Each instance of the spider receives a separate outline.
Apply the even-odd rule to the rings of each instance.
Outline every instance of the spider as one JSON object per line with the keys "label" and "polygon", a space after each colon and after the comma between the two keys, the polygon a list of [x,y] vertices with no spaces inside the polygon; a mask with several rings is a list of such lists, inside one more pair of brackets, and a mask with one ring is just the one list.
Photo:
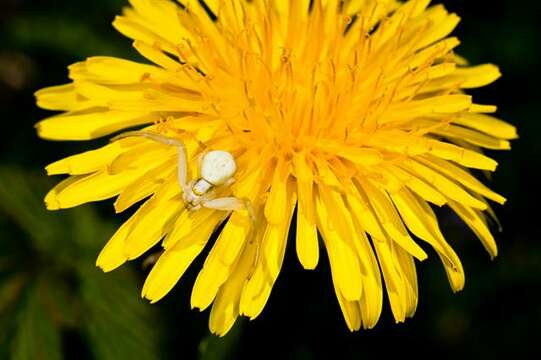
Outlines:
{"label": "spider", "polygon": [[[201,156],[199,161],[200,171],[200,178],[188,181],[187,176],[187,158],[184,144],[179,140],[174,138],[147,131],[129,131],[112,138],[112,142],[129,137],[142,137],[167,145],[177,147],[178,155],[178,167],[177,172],[179,185],[182,191],[182,197],[185,204],[185,208],[189,211],[197,211],[203,207],[223,211],[237,211],[245,209],[247,212],[251,221],[250,242],[251,244],[255,238],[256,220],[255,213],[249,199],[241,199],[234,197],[222,197],[216,198],[215,189],[221,186],[231,186],[235,181],[234,175],[237,169],[236,163],[232,154],[226,151],[220,150],[213,150],[205,153]],[[259,259],[259,244],[257,244],[255,257],[249,279]]]}

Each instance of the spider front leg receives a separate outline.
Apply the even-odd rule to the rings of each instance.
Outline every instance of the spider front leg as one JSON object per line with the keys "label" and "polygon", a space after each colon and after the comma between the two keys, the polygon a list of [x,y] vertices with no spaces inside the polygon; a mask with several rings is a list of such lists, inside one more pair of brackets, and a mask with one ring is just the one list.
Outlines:
{"label": "spider front leg", "polygon": [[183,143],[178,139],[165,136],[147,131],[130,131],[121,134],[111,139],[111,143],[112,142],[125,138],[130,137],[142,137],[164,144],[164,145],[175,146],[177,147],[178,157],[178,167],[177,171],[178,177],[178,181],[181,188],[185,194],[189,193],[190,187],[187,181],[187,159],[185,147]]}
{"label": "spider front leg", "polygon": [[[255,212],[249,199],[239,199],[235,197],[224,197],[210,200],[206,200],[201,203],[206,208],[219,210],[226,211],[238,211],[242,209],[246,210],[249,216],[251,223],[251,227],[249,235],[249,244],[254,243],[253,242],[256,237],[256,219]],[[256,252],[252,266],[252,267],[248,276],[248,280],[251,278],[259,261],[260,253],[260,244],[261,243],[257,242],[256,247]]]}

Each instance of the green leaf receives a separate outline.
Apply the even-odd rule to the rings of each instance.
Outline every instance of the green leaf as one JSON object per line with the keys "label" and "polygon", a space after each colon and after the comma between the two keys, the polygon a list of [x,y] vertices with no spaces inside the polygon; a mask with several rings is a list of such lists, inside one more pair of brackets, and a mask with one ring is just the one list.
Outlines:
{"label": "green leaf", "polygon": [[20,274],[16,274],[0,280],[0,314],[6,313],[12,306],[15,301],[19,296],[27,280],[24,275]]}
{"label": "green leaf", "polygon": [[1,272],[2,275],[0,281],[0,359],[7,358],[10,338],[10,336],[13,331],[15,319],[13,315],[19,303],[19,298],[23,292],[26,285],[27,280],[24,275],[18,274],[6,274]]}
{"label": "green leaf", "polygon": [[[81,256],[85,257],[85,261],[93,262],[92,258],[95,257],[101,247],[114,231],[113,227],[98,217],[96,213],[90,205],[80,207],[59,212],[52,212],[47,210],[43,202],[43,197],[52,186],[52,182],[44,175],[23,170],[13,166],[1,166],[0,171],[0,213],[4,213],[23,231],[28,235],[29,242],[23,243],[47,258],[49,264],[58,263],[62,266],[75,266]],[[12,246],[18,242],[21,249],[21,239],[17,239],[4,235],[0,242],[6,242],[6,246]]]}
{"label": "green leaf", "polygon": [[59,221],[54,218],[51,213],[46,210],[41,197],[45,193],[45,189],[50,185],[43,176],[26,172],[16,167],[1,166],[0,171],[0,212],[4,213],[25,232],[29,235],[37,249],[42,250],[49,249],[55,246],[58,241],[56,234],[59,232]]}
{"label": "green leaf", "polygon": [[[41,198],[50,185],[46,178],[18,168],[0,166],[0,213],[5,212],[11,221],[5,229],[1,229],[3,248],[8,250],[7,254],[0,254],[0,309],[10,309],[17,305],[23,308],[20,317],[14,318],[12,311],[0,317],[0,326],[5,330],[5,337],[0,330],[0,346],[14,337],[8,333],[17,327],[13,348],[19,359],[60,359],[60,336],[56,328],[61,327],[80,334],[88,349],[100,360],[133,359],[151,360],[160,358],[160,322],[157,316],[157,309],[143,301],[138,293],[140,287],[133,273],[128,268],[106,275],[94,266],[98,251],[114,231],[113,226],[100,218],[90,205],[57,213],[47,212]],[[41,283],[38,297],[34,286],[27,283]],[[32,291],[24,292],[20,290],[24,287],[30,287]],[[41,341],[32,341],[37,337]]]}
{"label": "green leaf", "polygon": [[39,283],[29,289],[27,293],[17,318],[17,327],[15,337],[12,346],[12,359],[17,360],[57,360],[62,359],[62,352],[60,335],[57,328],[48,314],[43,300],[42,293],[45,289]]}
{"label": "green leaf", "polygon": [[127,269],[121,269],[112,273],[104,274],[94,266],[82,265],[79,270],[81,282],[82,299],[84,312],[83,326],[91,348],[97,359],[103,360],[130,359],[147,360],[160,359],[160,322],[157,316],[157,309],[141,299],[138,293],[138,287],[134,277]]}

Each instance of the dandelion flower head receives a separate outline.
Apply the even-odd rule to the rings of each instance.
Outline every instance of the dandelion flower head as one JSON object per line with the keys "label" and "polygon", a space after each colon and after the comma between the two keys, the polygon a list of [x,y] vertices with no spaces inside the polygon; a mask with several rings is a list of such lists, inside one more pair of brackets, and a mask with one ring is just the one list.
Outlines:
{"label": "dandelion flower head", "polygon": [[454,52],[460,41],[451,35],[460,18],[428,0],[397,1],[393,0],[205,0],[130,0],[130,5],[113,23],[117,30],[134,41],[133,46],[148,62],[136,62],[110,57],[93,57],[69,67],[70,84],[41,89],[37,94],[39,107],[64,112],[37,123],[39,136],[52,140],[90,140],[115,134],[127,129],[141,129],[179,140],[186,146],[189,177],[197,178],[199,156],[210,150],[226,150],[234,156],[238,167],[235,184],[218,190],[224,195],[250,200],[257,218],[254,230],[246,211],[186,210],[177,179],[177,153],[175,148],[143,137],[126,137],[97,149],[72,156],[47,166],[49,175],[68,174],[45,198],[48,209],[56,210],[116,197],[114,204],[117,213],[136,207],[132,216],[118,229],[98,257],[97,265],[108,272],[160,245],[164,251],[150,271],[141,294],[156,303],[174,287],[191,263],[207,246],[208,254],[191,293],[191,306],[202,310],[211,306],[209,326],[217,334],[224,335],[240,315],[254,319],[261,313],[281,270],[289,232],[300,264],[306,269],[315,269],[322,251],[328,256],[334,289],[348,329],[373,328],[381,315],[385,291],[395,320],[400,323],[415,313],[418,297],[415,261],[426,260],[428,246],[439,256],[453,291],[462,289],[465,279],[460,259],[441,233],[433,208],[448,206],[473,230],[492,257],[497,255],[497,246],[487,224],[492,212],[488,200],[502,204],[506,201],[475,178],[471,169],[495,171],[497,162],[483,154],[483,149],[508,150],[516,128],[494,117],[496,106],[477,104],[465,91],[492,83],[501,75],[496,65],[471,66]]}

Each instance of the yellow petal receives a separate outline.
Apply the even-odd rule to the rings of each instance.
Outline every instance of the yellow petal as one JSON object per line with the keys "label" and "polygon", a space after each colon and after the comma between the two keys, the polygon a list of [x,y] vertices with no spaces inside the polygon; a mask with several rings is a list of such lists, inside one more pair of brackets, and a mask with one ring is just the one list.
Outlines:
{"label": "yellow petal", "polygon": [[367,231],[373,238],[381,239],[385,238],[381,225],[369,203],[368,199],[364,193],[360,193],[357,187],[351,182],[346,188],[347,190],[346,197],[349,207],[363,229]]}
{"label": "yellow petal", "polygon": [[166,250],[158,260],[149,274],[142,289],[142,296],[148,299],[153,303],[157,302],[167,294],[175,285],[196,257],[204,248],[217,223],[218,223],[222,216],[221,214],[215,213],[209,221],[203,224],[198,231],[193,233],[186,241],[178,242],[175,246],[170,249]]}
{"label": "yellow petal", "polygon": [[242,291],[240,303],[240,313],[253,319],[260,314],[270,295],[273,285],[277,278],[282,265],[290,225],[296,202],[296,197],[294,191],[294,185],[291,180],[287,186],[287,200],[288,208],[284,210],[287,215],[286,220],[279,224],[267,224],[261,240],[255,240],[255,242],[260,241],[260,258],[254,270],[252,276],[246,283]]}
{"label": "yellow petal", "polygon": [[49,87],[40,90],[35,93],[37,101],[37,105],[42,108],[47,110],[70,111],[79,110],[93,106],[92,102],[78,95],[73,84],[62,85]]}
{"label": "yellow petal", "polygon": [[482,87],[490,84],[496,80],[501,77],[501,73],[498,67],[492,64],[485,64],[472,67],[458,68],[453,75],[458,78],[464,79],[461,83],[461,87],[466,89]]}
{"label": "yellow petal", "polygon": [[428,219],[421,205],[420,204],[424,202],[417,199],[407,190],[404,189],[399,192],[390,195],[404,222],[410,231],[418,237],[432,245],[437,252],[443,254],[444,257],[448,257],[448,261],[452,262],[453,253],[449,252],[447,243],[441,240],[437,231]]}
{"label": "yellow petal", "polygon": [[505,198],[491,190],[483,184],[468,172],[446,161],[440,159],[420,157],[419,161],[423,162],[425,165],[430,166],[448,177],[453,179],[469,189],[477,193],[502,205],[506,202]]}
{"label": "yellow petal", "polygon": [[299,200],[299,204],[297,210],[296,244],[296,252],[299,260],[304,269],[311,270],[315,269],[318,263],[319,257],[319,245],[317,231],[315,223],[310,221],[305,214],[304,209]]}
{"label": "yellow petal", "polygon": [[341,188],[341,182],[325,160],[318,158],[314,158],[317,170],[316,182],[320,182],[325,185],[333,188],[337,189]]}
{"label": "yellow petal", "polygon": [[417,275],[414,260],[411,255],[410,255],[403,250],[396,247],[395,259],[395,263],[397,263],[400,268],[402,272],[402,280],[404,284],[404,288],[406,293],[406,317],[412,317],[415,313],[418,302],[418,294]]}
{"label": "yellow petal", "polygon": [[338,300],[340,307],[348,328],[351,332],[359,330],[361,326],[361,313],[358,301],[348,301],[342,294],[335,280],[335,275],[331,270],[332,280],[336,296]]}
{"label": "yellow petal", "polygon": [[111,99],[128,99],[135,100],[144,99],[145,85],[133,85],[130,87],[115,88],[112,86],[96,84],[96,83],[86,80],[76,80],[75,85],[77,93],[86,98],[91,99],[90,101],[94,104],[94,108],[107,108],[111,110],[118,110],[122,111],[126,109],[115,109],[111,108]]}
{"label": "yellow petal", "polygon": [[216,299],[211,309],[209,320],[209,328],[211,332],[219,336],[224,336],[233,326],[239,314],[239,299],[238,301],[244,280],[241,276],[234,276],[221,287]]}
{"label": "yellow petal", "polygon": [[472,103],[471,96],[465,95],[443,95],[441,96],[434,96],[421,100],[399,103],[391,107],[385,117],[385,119],[381,119],[381,123],[389,123],[397,120],[401,121],[412,118],[419,117],[426,115],[431,115],[435,113],[453,113],[463,111],[469,109]]}
{"label": "yellow petal", "polygon": [[476,131],[470,130],[459,126],[455,126],[449,125],[444,128],[440,129],[434,131],[435,134],[443,136],[451,139],[455,139],[465,141],[471,144],[484,148],[494,150],[510,150],[511,146],[509,141],[495,138],[481,133]]}
{"label": "yellow petal", "polygon": [[396,266],[393,253],[396,249],[396,245],[392,242],[379,239],[373,242],[382,271],[393,315],[397,323],[405,321],[407,310],[407,295],[400,268]]}
{"label": "yellow petal", "polygon": [[287,216],[287,212],[284,211],[284,207],[287,206],[286,198],[287,194],[286,186],[290,173],[289,165],[286,161],[279,159],[275,169],[273,178],[264,210],[265,217],[269,223],[276,224],[283,222]]}
{"label": "yellow petal", "polygon": [[441,6],[435,6],[425,13],[427,20],[433,24],[427,31],[425,31],[420,42],[416,44],[416,48],[422,48],[435,42],[449,35],[456,27],[460,21],[460,18],[455,14],[448,14],[446,10]]}
{"label": "yellow petal", "polygon": [[139,52],[139,53],[157,65],[165,69],[172,71],[177,71],[181,69],[181,64],[171,58],[163,53],[161,48],[155,42],[154,46],[148,44],[144,42],[135,40],[134,46]]}
{"label": "yellow petal", "polygon": [[110,134],[125,128],[152,122],[157,121],[160,117],[156,114],[150,114],[145,111],[113,111],[97,109],[93,111],[75,112],[54,116],[41,121],[36,126],[39,136],[46,139],[53,140],[89,140]]}
{"label": "yellow petal", "polygon": [[319,259],[319,246],[315,221],[315,216],[313,196],[313,175],[312,170],[309,166],[305,154],[296,153],[293,158],[294,171],[296,177],[298,201],[297,210],[296,245],[296,250],[298,258],[304,269],[315,269]]}
{"label": "yellow petal", "polygon": [[162,69],[153,65],[143,64],[132,61],[111,57],[97,56],[89,58],[83,62],[74,64],[69,67],[70,73],[70,78],[76,81],[85,80],[91,83],[95,83],[103,85],[116,85],[139,84],[146,78],[166,79],[171,77]]}
{"label": "yellow petal", "polygon": [[[436,216],[430,206],[425,201],[418,201],[417,203],[421,211],[418,214],[423,222],[430,226],[431,230],[438,242],[438,248],[434,247],[437,251],[438,255],[442,261],[447,276],[453,291],[457,292],[463,288],[465,281],[465,276],[462,264],[458,256],[445,240],[440,230]],[[441,251],[437,249],[441,247]]]}
{"label": "yellow petal", "polygon": [[445,197],[437,190],[431,186],[426,182],[422,180],[410,173],[398,167],[394,166],[390,170],[410,189],[425,200],[430,202],[438,206],[443,206],[447,201]]}
{"label": "yellow petal", "polygon": [[241,314],[240,307],[241,295],[245,285],[246,280],[251,270],[256,250],[255,242],[251,244],[247,243],[244,251],[230,276],[227,280],[220,288],[211,309],[209,321],[209,327],[212,333],[222,336],[228,332],[234,324],[237,318]]}
{"label": "yellow petal", "polygon": [[[460,41],[455,37],[450,37],[437,42],[417,52],[413,56],[404,56],[403,65],[407,68],[412,69],[421,68],[432,62],[438,58],[448,56],[453,49],[460,45]],[[405,55],[409,55],[410,51],[410,47],[405,47],[403,51],[406,51]],[[422,37],[422,32],[414,35],[417,37]],[[401,71],[405,71],[402,68]]]}
{"label": "yellow petal", "polygon": [[128,237],[125,242],[125,246],[124,250],[127,257],[131,260],[138,257],[155,245],[170,231],[177,216],[179,216],[183,207],[183,203],[179,200],[173,200],[160,202],[154,201],[149,201],[144,204],[145,210],[140,213]]}
{"label": "yellow petal", "polygon": [[62,204],[57,199],[58,194],[79,181],[85,177],[82,176],[70,176],[59,183],[45,195],[44,201],[48,210],[58,210],[63,208]]}
{"label": "yellow petal", "polygon": [[496,257],[498,253],[497,245],[495,241],[493,236],[487,226],[483,216],[481,213],[470,208],[462,205],[456,202],[450,202],[449,206],[453,209],[458,216],[470,227],[481,241],[483,245],[492,258]]}
{"label": "yellow petal", "polygon": [[313,188],[314,176],[312,167],[308,165],[307,155],[303,153],[296,153],[293,157],[294,174],[297,180],[297,190],[299,202],[299,207],[302,207],[303,213],[307,216],[308,220],[314,223],[315,215],[313,201]]}
{"label": "yellow petal", "polygon": [[380,152],[372,149],[368,149],[355,147],[350,147],[340,146],[337,151],[337,155],[354,163],[360,165],[369,166],[377,164],[382,161],[382,156]]}
{"label": "yellow petal", "polygon": [[173,162],[167,162],[161,166],[154,169],[150,170],[142,175],[131,184],[124,188],[120,193],[114,204],[115,211],[118,213],[122,212],[138,202],[151,195],[157,191],[163,184],[166,178],[171,176],[173,167]]}
{"label": "yellow petal", "polygon": [[[184,38],[192,38],[191,34],[182,27],[178,18],[178,12],[182,10],[175,2],[167,1],[143,0],[130,0],[130,4],[133,6],[133,10],[125,13],[125,17],[115,20],[114,25],[120,32],[127,36],[137,40],[152,40],[145,42],[150,43],[156,41],[166,43],[163,45],[173,46],[178,43]],[[120,19],[129,21],[129,23],[124,23],[120,24]],[[146,37],[140,38],[142,32]]]}
{"label": "yellow petal", "polygon": [[191,295],[191,304],[192,308],[206,309],[214,299],[223,283],[228,279],[234,268],[234,266],[244,247],[246,241],[255,241],[248,236],[256,231],[251,229],[252,225],[249,219],[235,212],[230,218],[215,243],[206,260],[203,268],[197,276]]}
{"label": "yellow petal", "polygon": [[124,252],[125,242],[132,228],[136,218],[135,214],[119,228],[107,243],[98,256],[95,264],[105,272],[112,271],[120,266],[128,260],[128,258]]}
{"label": "yellow petal", "polygon": [[54,208],[60,209],[71,208],[89,202],[104,200],[118,195],[120,191],[132,182],[134,176],[143,173],[146,169],[143,166],[139,169],[115,175],[109,175],[104,169],[87,176],[82,176],[72,177],[73,181],[68,185],[58,185],[50,191],[46,198],[46,202]]}
{"label": "yellow petal", "polygon": [[[329,256],[331,256],[331,269],[333,273],[333,280],[341,296],[347,299],[341,289],[342,286],[340,277],[340,267],[336,266],[335,258],[333,249],[329,249],[332,244],[332,233],[335,232],[343,239],[347,239],[347,246],[351,248],[358,259],[360,279],[356,280],[362,282],[362,293],[357,305],[360,311],[363,328],[372,328],[377,322],[381,313],[383,297],[380,270],[372,248],[359,221],[358,213],[350,210],[336,193],[332,193],[327,202],[333,205],[332,214],[334,214],[329,222],[330,229],[326,229],[321,223],[323,237],[326,241]],[[356,278],[355,274],[355,270],[351,270],[349,276]],[[348,193],[353,193],[350,188],[352,184],[348,186]],[[331,238],[326,237],[330,230]]]}
{"label": "yellow petal", "polygon": [[416,176],[421,178],[430,185],[437,189],[448,198],[472,207],[482,210],[486,209],[487,205],[470,194],[463,188],[448,177],[417,161],[407,160],[404,164],[403,168]]}
{"label": "yellow petal", "polygon": [[196,211],[189,211],[187,210],[180,213],[175,222],[171,231],[164,240],[162,246],[166,249],[170,249],[179,241],[187,237],[192,233],[195,232],[198,227],[207,222],[210,221],[212,214],[216,211],[207,208],[203,208]]}
{"label": "yellow petal", "polygon": [[454,123],[466,126],[501,139],[513,139],[517,138],[517,131],[515,127],[503,121],[488,115],[472,113],[464,113],[452,120]]}
{"label": "yellow petal", "polygon": [[[385,230],[391,239],[399,245],[405,250],[420,260],[425,260],[428,256],[420,246],[411,238],[391,201],[386,193],[368,181],[362,180],[361,184],[368,198],[381,225]],[[390,193],[391,197],[395,194],[394,193]]]}
{"label": "yellow petal", "polygon": [[68,174],[73,175],[83,175],[91,173],[103,168],[114,160],[118,156],[130,148],[124,145],[120,140],[98,149],[71,156],[53,163],[47,166],[46,169],[48,175]]}
{"label": "yellow petal", "polygon": [[[149,43],[158,42],[168,53],[173,54],[175,53],[175,45],[162,37],[156,34],[149,28],[133,20],[133,16],[116,16],[113,22],[114,28],[122,34],[129,38]],[[126,15],[135,13],[130,9],[126,11]]]}
{"label": "yellow petal", "polygon": [[364,231],[358,227],[358,224],[354,222],[356,229],[356,234],[360,234],[356,242],[361,266],[361,276],[363,280],[363,295],[359,302],[360,309],[362,318],[363,328],[370,329],[374,327],[377,323],[381,314],[383,302],[383,289],[380,269],[373,249]]}
{"label": "yellow petal", "polygon": [[327,250],[331,267],[336,275],[336,283],[342,294],[348,301],[356,301],[361,298],[362,290],[362,283],[360,266],[358,256],[355,252],[353,242],[348,239],[353,230],[352,225],[340,216],[334,216],[330,214],[345,214],[347,210],[339,208],[344,206],[340,199],[338,194],[331,189],[319,186],[318,191],[319,195],[316,199],[316,210],[318,217],[318,227],[322,233]]}
{"label": "yellow petal", "polygon": [[140,145],[123,152],[118,156],[108,165],[107,170],[111,175],[115,175],[134,170],[142,166],[146,166],[152,168],[162,166],[164,162],[171,161],[173,157],[177,157],[176,149],[172,147],[168,147],[156,142],[146,141]]}
{"label": "yellow petal", "polygon": [[148,299],[153,303],[157,302],[167,294],[175,285],[191,263],[204,247],[206,243],[195,243],[173,251],[171,250],[166,252],[160,257],[147,278],[143,287],[142,296]]}
{"label": "yellow petal", "polygon": [[479,114],[483,114],[494,113],[498,110],[497,106],[493,105],[492,105],[472,104],[471,108],[469,109],[470,113]]}

